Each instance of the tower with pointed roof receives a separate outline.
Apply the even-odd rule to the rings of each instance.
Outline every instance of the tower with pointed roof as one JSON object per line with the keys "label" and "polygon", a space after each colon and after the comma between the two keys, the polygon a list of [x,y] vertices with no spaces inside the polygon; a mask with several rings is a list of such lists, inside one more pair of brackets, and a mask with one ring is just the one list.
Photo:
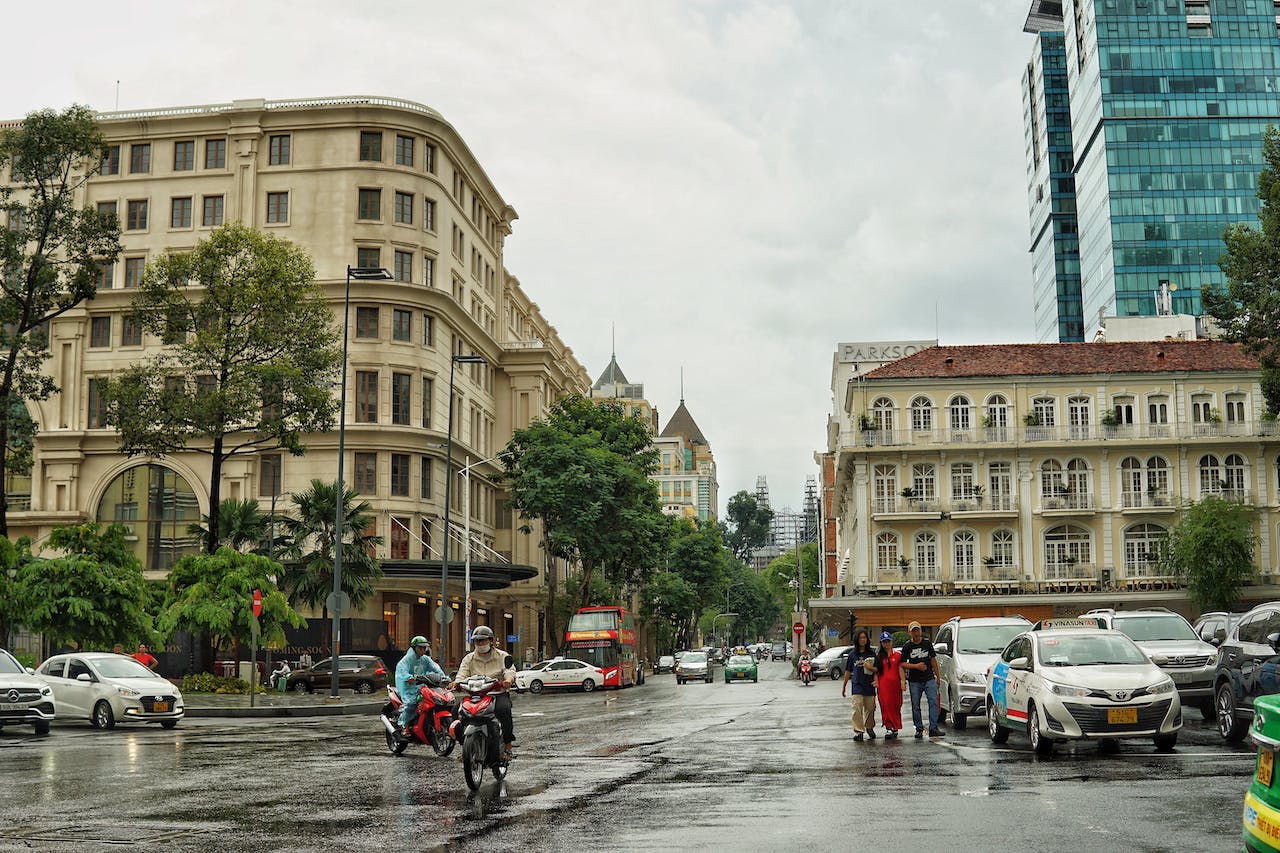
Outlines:
{"label": "tower with pointed roof", "polygon": [[618,364],[615,350],[608,365],[590,389],[590,398],[597,400],[612,400],[621,405],[628,414],[640,416],[648,426],[651,432],[657,433],[658,417],[657,410],[645,399],[643,383],[630,383]]}
{"label": "tower with pointed roof", "polygon": [[672,515],[696,518],[702,521],[717,519],[718,491],[715,461],[710,444],[686,406],[682,386],[680,403],[666,425],[654,440],[655,447],[660,451],[659,473],[655,476],[665,512]]}

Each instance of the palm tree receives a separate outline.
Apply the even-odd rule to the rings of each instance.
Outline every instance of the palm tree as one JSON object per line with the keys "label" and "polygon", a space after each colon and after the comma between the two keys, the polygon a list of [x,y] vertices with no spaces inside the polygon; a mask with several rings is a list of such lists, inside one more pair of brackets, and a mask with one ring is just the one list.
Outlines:
{"label": "palm tree", "polygon": [[[220,537],[220,544],[226,545],[244,553],[246,546],[253,552],[261,551],[267,538],[269,519],[262,511],[256,500],[243,501],[233,498],[221,500],[218,517]],[[207,541],[209,516],[203,515],[201,524],[190,524],[186,531],[191,534],[198,534]]]}
{"label": "palm tree", "polygon": [[[337,485],[313,479],[307,490],[291,495],[293,514],[278,521],[287,531],[287,545],[282,555],[286,571],[281,585],[292,605],[322,606],[333,587],[333,551]],[[375,518],[367,501],[356,503],[357,493],[348,487],[343,494],[343,561],[341,587],[357,610],[372,596],[375,582],[382,574],[374,553],[383,538],[367,533]]]}

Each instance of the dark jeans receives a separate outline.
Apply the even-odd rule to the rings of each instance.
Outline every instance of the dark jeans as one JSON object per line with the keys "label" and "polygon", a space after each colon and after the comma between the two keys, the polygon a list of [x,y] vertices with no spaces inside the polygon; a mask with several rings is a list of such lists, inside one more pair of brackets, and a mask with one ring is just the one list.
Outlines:
{"label": "dark jeans", "polygon": [[502,730],[504,743],[509,744],[514,741],[512,702],[509,693],[504,692],[495,695],[495,714],[500,724]]}

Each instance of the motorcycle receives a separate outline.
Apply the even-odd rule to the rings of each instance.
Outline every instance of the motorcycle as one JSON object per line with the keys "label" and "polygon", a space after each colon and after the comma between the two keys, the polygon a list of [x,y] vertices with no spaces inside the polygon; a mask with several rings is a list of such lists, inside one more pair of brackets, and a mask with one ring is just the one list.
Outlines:
{"label": "motorcycle", "polygon": [[[458,718],[452,725],[455,740],[463,745],[462,761],[465,779],[470,791],[477,791],[482,783],[484,771],[489,768],[496,780],[504,780],[510,764],[504,755],[501,727],[496,715],[496,700],[493,693],[502,687],[502,681],[482,676],[474,676],[458,684],[459,689],[467,694],[460,706]],[[507,666],[511,666],[509,655]]]}
{"label": "motorcycle", "polygon": [[803,686],[808,686],[812,680],[812,668],[809,659],[802,659],[799,664],[799,673]]}
{"label": "motorcycle", "polygon": [[429,674],[414,680],[414,684],[420,691],[421,698],[416,709],[416,718],[410,721],[411,737],[405,738],[398,726],[399,717],[405,703],[393,685],[388,684],[388,702],[382,709],[381,720],[386,731],[386,742],[388,750],[395,755],[401,755],[411,743],[419,743],[431,746],[438,755],[449,756],[456,745],[450,733],[450,727],[455,720],[457,703],[453,693],[447,689],[448,678],[441,675]]}

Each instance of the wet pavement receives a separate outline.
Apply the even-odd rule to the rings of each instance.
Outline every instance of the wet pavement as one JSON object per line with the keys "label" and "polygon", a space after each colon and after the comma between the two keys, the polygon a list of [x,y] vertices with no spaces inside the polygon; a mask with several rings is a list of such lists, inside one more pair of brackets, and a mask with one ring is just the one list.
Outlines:
{"label": "wet pavement", "polygon": [[7,727],[0,735],[0,850],[128,849],[179,851],[655,850],[804,851],[843,850],[1239,850],[1241,802],[1254,765],[1248,746],[1229,746],[1191,709],[1176,752],[1157,754],[1149,742],[1127,742],[1110,755],[1089,744],[1037,758],[1018,733],[1004,747],[991,745],[980,720],[939,740],[910,738],[894,741],[854,742],[839,683],[824,680],[806,688],[786,678],[788,665],[763,663],[761,683],[675,685],[671,675],[650,677],[646,685],[618,692],[516,697],[517,757],[504,784],[488,780],[477,796],[468,793],[457,757],[441,758],[417,745],[398,758],[387,752],[380,722],[369,716],[185,720],[175,731],[135,726],[100,732],[79,724],[58,724],[46,739]]}

